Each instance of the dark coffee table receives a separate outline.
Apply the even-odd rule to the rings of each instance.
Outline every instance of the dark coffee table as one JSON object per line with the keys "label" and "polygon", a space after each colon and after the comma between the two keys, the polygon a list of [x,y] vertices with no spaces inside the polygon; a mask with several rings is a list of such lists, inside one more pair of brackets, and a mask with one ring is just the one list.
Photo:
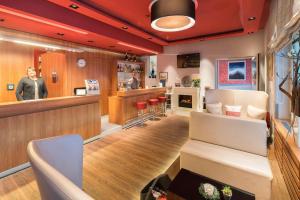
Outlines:
{"label": "dark coffee table", "polygon": [[[224,199],[221,191],[226,184],[224,184],[220,182],[206,177],[187,170],[185,169],[181,169],[180,171],[172,182],[169,188],[167,198],[169,200],[205,200],[205,198],[201,197],[203,196],[199,194],[198,189],[201,183],[209,183],[213,185],[218,189],[220,193],[221,199],[222,200]],[[255,196],[252,194],[234,187],[231,187],[233,194],[231,200],[255,200]]]}

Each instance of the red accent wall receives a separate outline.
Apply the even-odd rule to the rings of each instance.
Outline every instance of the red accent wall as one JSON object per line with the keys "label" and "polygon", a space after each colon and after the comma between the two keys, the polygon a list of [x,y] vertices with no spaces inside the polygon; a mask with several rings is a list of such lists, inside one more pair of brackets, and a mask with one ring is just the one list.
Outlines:
{"label": "red accent wall", "polygon": [[218,81],[220,85],[225,84],[251,84],[252,82],[252,60],[250,59],[245,59],[246,63],[246,79],[244,80],[228,80],[228,64],[229,60],[219,60],[218,63],[219,68]]}

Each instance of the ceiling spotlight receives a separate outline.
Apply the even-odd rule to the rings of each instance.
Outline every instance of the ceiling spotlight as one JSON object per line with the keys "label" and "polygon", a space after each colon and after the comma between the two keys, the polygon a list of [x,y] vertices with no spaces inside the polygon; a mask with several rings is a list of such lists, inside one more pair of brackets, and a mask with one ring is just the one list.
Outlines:
{"label": "ceiling spotlight", "polygon": [[256,17],[250,17],[249,16],[248,21],[252,21],[256,19]]}
{"label": "ceiling spotlight", "polygon": [[6,20],[2,18],[1,17],[0,22],[4,22]]}
{"label": "ceiling spotlight", "polygon": [[69,7],[73,9],[78,9],[80,7],[75,4],[71,4]]}
{"label": "ceiling spotlight", "polygon": [[152,37],[147,38],[150,40],[152,40]]}
{"label": "ceiling spotlight", "polygon": [[160,0],[153,0],[149,6],[151,14],[151,27],[156,30],[164,32],[173,32],[185,30],[190,28],[194,26],[195,22],[195,12],[197,5],[197,0],[174,0],[170,1]]}
{"label": "ceiling spotlight", "polygon": [[250,32],[247,33],[249,34],[253,34],[255,32],[252,31]]}
{"label": "ceiling spotlight", "polygon": [[123,26],[122,29],[127,30],[129,28],[127,26]]}
{"label": "ceiling spotlight", "polygon": [[117,46],[111,45],[110,44],[109,48],[115,48]]}
{"label": "ceiling spotlight", "polygon": [[58,36],[64,36],[64,33],[57,33]]}
{"label": "ceiling spotlight", "polygon": [[91,43],[95,42],[93,40],[88,40],[87,42]]}

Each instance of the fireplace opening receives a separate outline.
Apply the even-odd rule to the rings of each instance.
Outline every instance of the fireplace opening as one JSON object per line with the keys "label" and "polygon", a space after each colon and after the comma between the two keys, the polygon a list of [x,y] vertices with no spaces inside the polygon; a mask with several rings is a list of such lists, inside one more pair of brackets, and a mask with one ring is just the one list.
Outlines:
{"label": "fireplace opening", "polygon": [[178,97],[178,101],[179,107],[190,108],[192,108],[192,95],[179,95]]}

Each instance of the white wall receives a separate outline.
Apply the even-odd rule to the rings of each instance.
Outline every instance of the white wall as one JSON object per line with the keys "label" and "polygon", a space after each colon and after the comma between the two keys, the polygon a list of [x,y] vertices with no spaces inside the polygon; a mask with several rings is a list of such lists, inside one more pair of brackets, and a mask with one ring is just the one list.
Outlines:
{"label": "white wall", "polygon": [[[158,55],[158,72],[168,72],[169,77],[167,85],[172,85],[173,87],[177,77],[181,79],[181,78],[186,75],[196,74],[200,73],[201,82],[202,88],[207,86],[213,88],[215,87],[216,59],[225,58],[238,58],[242,57],[255,56],[259,53],[264,53],[264,32],[260,30],[260,32],[250,35],[245,36],[221,39],[214,40],[208,41],[203,41],[195,43],[190,43],[164,47],[164,53]],[[182,69],[177,68],[177,55],[187,53],[197,53],[198,51],[201,55],[200,68],[196,68]]]}

